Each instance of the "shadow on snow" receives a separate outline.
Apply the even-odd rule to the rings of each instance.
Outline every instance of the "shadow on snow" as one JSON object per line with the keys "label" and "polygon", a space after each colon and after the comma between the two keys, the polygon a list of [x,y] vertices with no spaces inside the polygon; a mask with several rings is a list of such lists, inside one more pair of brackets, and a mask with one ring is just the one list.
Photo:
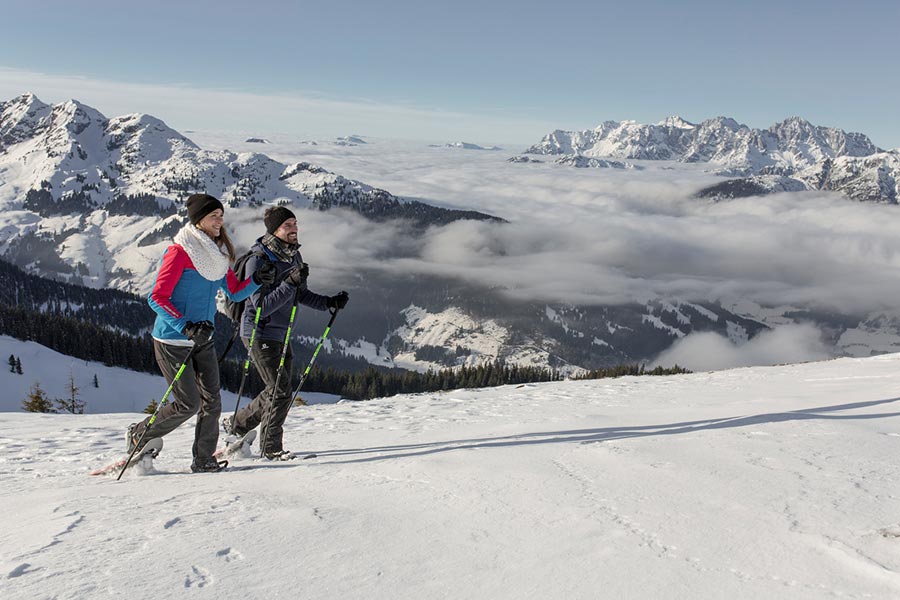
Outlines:
{"label": "shadow on snow", "polygon": [[413,444],[327,451],[318,451],[319,458],[372,454],[378,455],[346,460],[330,460],[330,464],[361,463],[388,459],[420,456],[456,450],[562,443],[598,443],[606,441],[646,437],[687,434],[707,430],[734,428],[763,424],[820,419],[825,420],[856,420],[886,418],[900,416],[900,412],[869,414],[833,414],[844,411],[894,403],[900,398],[852,403],[785,412],[702,420],[656,425],[629,426],[516,434],[508,436],[432,442]]}

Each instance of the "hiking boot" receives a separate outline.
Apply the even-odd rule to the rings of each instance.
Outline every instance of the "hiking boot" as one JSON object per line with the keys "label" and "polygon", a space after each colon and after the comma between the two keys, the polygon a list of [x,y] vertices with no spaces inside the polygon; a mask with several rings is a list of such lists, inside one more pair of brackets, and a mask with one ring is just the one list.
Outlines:
{"label": "hiking boot", "polygon": [[202,472],[217,472],[222,470],[227,467],[229,461],[219,461],[212,457],[202,459],[195,457],[191,465],[191,471],[195,473]]}
{"label": "hiking boot", "polygon": [[232,431],[232,427],[236,426],[233,414],[225,417],[222,421],[222,426],[226,434],[235,436],[236,438],[240,438],[246,435],[247,431]]}
{"label": "hiking boot", "polygon": [[132,453],[141,437],[142,432],[139,427],[141,423],[132,423],[127,427],[126,434],[126,453]]}
{"label": "hiking boot", "polygon": [[285,450],[266,452],[264,455],[266,459],[274,461],[283,461],[292,460],[296,457],[292,452]]}

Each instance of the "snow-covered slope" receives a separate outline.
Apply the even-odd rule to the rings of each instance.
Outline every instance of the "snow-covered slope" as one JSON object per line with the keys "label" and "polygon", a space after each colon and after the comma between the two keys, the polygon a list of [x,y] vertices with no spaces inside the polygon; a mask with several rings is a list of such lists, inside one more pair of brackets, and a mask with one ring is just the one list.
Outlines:
{"label": "snow-covered slope", "polygon": [[[77,389],[77,399],[84,402],[84,414],[115,413],[139,413],[153,401],[159,401],[166,390],[167,384],[161,375],[152,375],[77,359],[61,354],[34,342],[22,341],[0,334],[0,354],[3,358],[3,367],[0,371],[0,412],[21,412],[23,402],[36,384],[52,402],[56,399],[68,399],[70,395],[70,375]],[[304,392],[302,397],[308,403],[336,402],[339,398],[331,394]],[[222,389],[223,406],[233,411],[237,395]],[[6,362],[10,356],[16,357],[22,365],[22,374],[12,373]],[[245,395],[243,403],[249,402]]]}
{"label": "snow-covered slope", "polygon": [[555,363],[556,369],[564,376],[579,374],[585,370],[581,367],[557,363],[552,351],[554,344],[548,340],[515,340],[511,330],[492,319],[480,320],[456,307],[451,307],[437,313],[432,313],[420,307],[412,305],[401,311],[407,323],[389,333],[385,341],[394,348],[382,348],[382,355],[392,359],[382,361],[382,365],[397,367],[424,372],[430,369],[437,371],[448,366],[476,366],[497,361],[510,365],[529,367],[544,367]]}
{"label": "snow-covered slope", "polygon": [[551,132],[539,143],[527,149],[526,154],[565,155],[555,162],[581,167],[621,167],[618,161],[599,160],[606,158],[680,161],[687,163],[708,163],[721,175],[751,178],[723,184],[725,189],[709,188],[704,195],[726,197],[808,189],[838,191],[855,200],[897,203],[900,198],[900,153],[878,149],[865,135],[827,127],[816,126],[799,117],[791,117],[764,130],[750,128],[728,117],[718,117],[695,124],[678,117],[671,117],[657,124],[639,124],[633,121],[607,121],[592,130]]}
{"label": "snow-covered slope", "polygon": [[0,520],[0,595],[7,599],[118,597],[147,600],[186,594],[226,600],[252,597],[377,599],[466,598],[699,598],[819,600],[824,597],[891,599],[900,596],[900,470],[896,458],[900,441],[900,354],[878,357],[659,378],[628,378],[461,391],[294,409],[285,427],[288,448],[319,453],[318,459],[279,464],[240,459],[220,475],[190,475],[191,422],[169,435],[152,474],[131,473],[120,482],[89,477],[86,472],[119,456],[123,428],[138,415],[66,415],[0,414],[0,499],[5,509]]}

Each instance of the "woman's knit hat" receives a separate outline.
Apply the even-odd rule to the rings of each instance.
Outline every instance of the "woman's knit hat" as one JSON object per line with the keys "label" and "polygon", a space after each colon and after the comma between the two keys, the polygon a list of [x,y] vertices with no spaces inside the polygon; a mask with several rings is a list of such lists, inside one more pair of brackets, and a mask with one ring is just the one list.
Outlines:
{"label": "woman's knit hat", "polygon": [[220,201],[211,195],[200,193],[191,195],[187,200],[186,204],[188,216],[191,224],[196,225],[207,215],[217,209],[221,209],[224,213],[224,207]]}

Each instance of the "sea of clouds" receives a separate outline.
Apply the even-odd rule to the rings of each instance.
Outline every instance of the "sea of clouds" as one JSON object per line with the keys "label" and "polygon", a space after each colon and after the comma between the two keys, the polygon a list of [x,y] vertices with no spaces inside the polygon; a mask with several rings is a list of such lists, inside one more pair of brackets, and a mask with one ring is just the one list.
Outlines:
{"label": "sea of clouds", "polygon": [[[398,273],[438,274],[504,290],[511,296],[540,302],[585,305],[605,305],[656,299],[711,300],[816,309],[860,316],[894,309],[900,282],[900,210],[897,206],[854,202],[834,193],[788,193],[715,202],[696,198],[697,191],[720,180],[700,166],[644,162],[645,170],[582,169],[552,164],[514,164],[506,161],[521,148],[494,152],[463,150],[378,139],[350,148],[321,143],[315,147],[277,138],[270,146],[251,148],[286,162],[307,161],[402,196],[448,207],[482,211],[505,219],[507,223],[463,221],[431,229],[419,237],[402,223],[376,224],[351,214],[308,212],[300,220],[306,258],[338,280],[360,267]],[[778,328],[740,345],[713,333],[690,335],[658,359],[700,369],[817,359],[829,355],[819,332],[809,324]],[[244,150],[236,140],[200,134],[200,144]]]}

